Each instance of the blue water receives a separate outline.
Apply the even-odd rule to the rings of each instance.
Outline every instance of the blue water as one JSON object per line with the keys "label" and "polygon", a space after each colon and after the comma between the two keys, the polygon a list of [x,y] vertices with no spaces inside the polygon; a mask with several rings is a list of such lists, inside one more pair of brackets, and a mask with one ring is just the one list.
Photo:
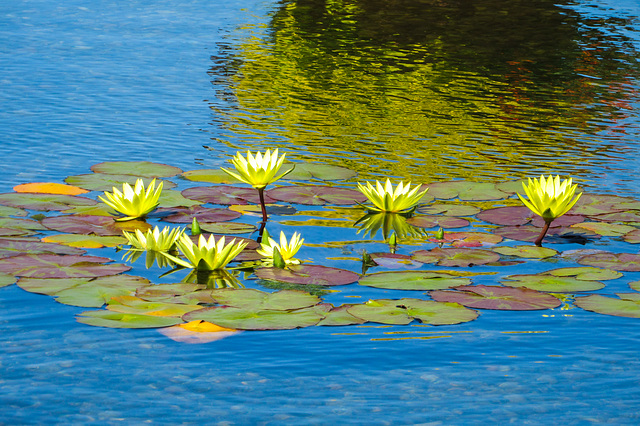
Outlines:
{"label": "blue water", "polygon": [[[314,327],[287,331],[247,332],[209,344],[191,345],[174,342],[156,331],[97,328],[75,323],[74,316],[86,309],[57,304],[51,297],[28,293],[15,286],[0,288],[0,424],[337,424],[484,424],[494,422],[524,424],[638,424],[640,420],[640,329],[638,320],[600,315],[578,309],[525,312],[482,311],[480,319],[463,325],[437,327],[407,326]],[[238,146],[250,145],[249,139],[222,129],[224,117],[209,109],[215,94],[208,73],[213,57],[254,33],[260,35],[279,3],[255,1],[72,1],[55,2],[10,0],[0,3],[0,190],[7,192],[16,184],[34,181],[62,181],[66,176],[87,173],[91,165],[101,161],[140,160],[168,163],[186,170],[220,166]],[[628,129],[606,147],[595,145],[588,166],[596,168],[589,184],[610,193],[639,196],[638,125],[637,100],[631,96],[632,107],[621,122]],[[635,1],[580,1],[570,6],[584,17],[620,17],[625,23],[605,29],[632,49],[640,48],[640,9]],[[610,285],[609,291],[628,291],[627,282],[640,280],[640,273],[625,273],[625,277]],[[344,296],[370,294],[347,289],[326,299],[332,303],[355,301]],[[587,141],[595,138],[591,128],[565,130]],[[306,257],[337,255],[339,250],[323,253],[304,247]],[[475,283],[492,284],[496,279],[488,275]],[[630,80],[629,92],[638,89],[637,81]],[[355,268],[350,263],[337,261],[335,266]]]}

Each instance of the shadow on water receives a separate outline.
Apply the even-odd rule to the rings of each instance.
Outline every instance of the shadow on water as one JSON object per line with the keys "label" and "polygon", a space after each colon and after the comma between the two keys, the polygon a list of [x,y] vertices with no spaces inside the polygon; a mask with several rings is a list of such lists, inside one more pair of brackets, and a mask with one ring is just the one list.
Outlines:
{"label": "shadow on water", "polygon": [[454,178],[477,179],[517,177],[561,169],[589,180],[605,162],[613,164],[628,155],[637,132],[629,121],[636,119],[631,107],[637,101],[635,50],[616,29],[629,24],[629,18],[585,18],[573,9],[575,2],[427,1],[358,1],[300,0],[283,2],[267,26],[251,28],[251,34],[213,59],[209,75],[221,101],[211,102],[215,124],[226,129],[217,141],[234,147],[288,145],[300,159],[345,163],[365,175],[391,175],[427,181]]}

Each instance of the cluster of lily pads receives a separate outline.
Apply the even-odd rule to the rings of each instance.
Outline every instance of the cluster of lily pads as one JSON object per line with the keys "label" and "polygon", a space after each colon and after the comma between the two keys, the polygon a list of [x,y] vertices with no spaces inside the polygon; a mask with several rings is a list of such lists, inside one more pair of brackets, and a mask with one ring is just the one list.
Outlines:
{"label": "cluster of lily pads", "polygon": [[[608,237],[634,244],[640,242],[640,201],[611,195],[575,194],[577,185],[552,177],[490,184],[461,181],[437,182],[426,185],[357,182],[357,189],[323,184],[327,181],[355,179],[355,173],[345,168],[308,164],[287,165],[277,151],[233,157],[235,169],[182,171],[174,167],[146,162],[117,162],[94,164],[91,174],[71,176],[63,184],[45,183],[18,185],[14,193],[0,194],[0,286],[16,284],[28,291],[54,296],[59,303],[106,309],[82,312],[77,321],[98,326],[134,328],[166,327],[192,333],[227,333],[236,330],[285,329],[319,325],[343,325],[367,323],[406,324],[415,320],[434,325],[455,324],[478,318],[478,309],[533,310],[576,306],[599,313],[640,318],[640,293],[619,293],[617,298],[599,294],[574,296],[602,290],[604,281],[622,278],[622,272],[640,272],[640,255],[589,249],[560,252],[542,245],[543,240],[553,244],[572,243],[588,244]],[[371,243],[380,230],[390,250],[382,252],[358,251],[349,258],[360,272],[304,262],[294,257],[304,243],[300,233],[272,239],[267,230],[268,216],[278,216],[280,225],[354,227],[364,232],[362,241],[313,242],[305,244],[344,248]],[[335,306],[323,301],[324,289],[353,284],[374,288],[426,292],[430,298],[373,299],[364,303]],[[146,267],[170,268],[163,276],[186,269],[192,271],[177,284],[153,284],[146,278],[125,274],[133,266],[115,263],[108,257],[89,255],[86,250],[124,250],[124,259],[134,264],[144,254]],[[495,272],[496,267],[527,264],[525,260],[577,262],[580,266],[550,269],[542,273],[507,275],[496,285],[473,285],[472,276]],[[216,184],[175,191],[169,177],[178,175],[186,180]],[[252,279],[267,289],[284,288],[273,293],[243,287]],[[150,220],[181,224],[181,228],[150,226]],[[309,182],[265,189],[278,180]],[[244,217],[261,217],[257,226],[235,220]],[[420,248],[408,254],[399,253],[399,244]],[[92,191],[102,192],[97,200],[83,195]],[[314,217],[306,221],[288,220],[300,215]],[[640,281],[629,283],[632,290],[640,290]],[[257,234],[256,239],[242,238],[241,234]],[[297,210],[302,206],[317,206],[315,210]],[[234,186],[239,180],[253,188]],[[371,273],[370,267],[391,270]],[[431,263],[432,270],[421,269]]]}

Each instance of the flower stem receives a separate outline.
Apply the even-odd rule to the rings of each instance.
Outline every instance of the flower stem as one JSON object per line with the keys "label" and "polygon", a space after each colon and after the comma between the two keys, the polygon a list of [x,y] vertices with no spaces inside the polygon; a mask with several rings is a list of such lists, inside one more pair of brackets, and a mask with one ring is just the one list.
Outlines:
{"label": "flower stem", "polygon": [[535,241],[535,245],[539,247],[542,247],[542,241],[547,233],[549,228],[552,221],[545,221],[545,224],[539,236]]}
{"label": "flower stem", "polygon": [[265,202],[264,197],[264,188],[258,188],[258,190],[260,201],[262,211],[263,221],[265,224],[268,218],[267,215]]}

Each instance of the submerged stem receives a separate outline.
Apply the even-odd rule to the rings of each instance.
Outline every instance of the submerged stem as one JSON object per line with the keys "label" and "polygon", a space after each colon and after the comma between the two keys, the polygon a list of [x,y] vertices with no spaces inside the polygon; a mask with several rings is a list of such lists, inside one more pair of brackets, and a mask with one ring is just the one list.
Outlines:
{"label": "submerged stem", "polygon": [[549,228],[552,221],[545,221],[545,224],[539,236],[535,241],[535,245],[539,247],[542,247],[542,241],[547,233]]}

